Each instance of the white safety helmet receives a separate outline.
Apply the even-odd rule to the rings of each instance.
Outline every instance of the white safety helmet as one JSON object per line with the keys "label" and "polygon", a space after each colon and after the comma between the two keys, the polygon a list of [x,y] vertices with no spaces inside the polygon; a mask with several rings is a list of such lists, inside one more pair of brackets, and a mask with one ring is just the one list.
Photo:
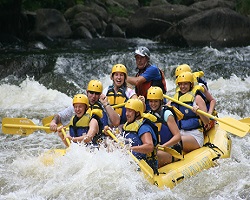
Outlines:
{"label": "white safety helmet", "polygon": [[135,51],[135,57],[137,55],[144,56],[142,57],[147,56],[149,59],[150,57],[150,52],[148,48],[143,46],[139,46]]}

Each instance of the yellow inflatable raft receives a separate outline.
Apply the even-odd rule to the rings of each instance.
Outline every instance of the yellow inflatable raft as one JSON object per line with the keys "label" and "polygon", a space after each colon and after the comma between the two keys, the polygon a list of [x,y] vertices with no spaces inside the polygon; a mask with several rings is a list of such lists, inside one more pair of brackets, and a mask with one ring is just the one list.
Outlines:
{"label": "yellow inflatable raft", "polygon": [[[220,128],[217,123],[214,128],[213,128],[205,135],[204,146],[198,149],[184,155],[184,159],[167,165],[159,168],[159,175],[155,174],[153,176],[149,176],[150,173],[154,173],[150,170],[147,170],[151,172],[146,172],[141,168],[144,173],[145,178],[151,183],[161,188],[166,187],[172,188],[185,179],[195,175],[205,169],[211,168],[216,165],[216,160],[223,158],[229,158],[231,151],[231,140],[228,133]],[[149,166],[145,166],[145,168],[149,169]],[[143,164],[146,165],[146,163]]]}
{"label": "yellow inflatable raft", "polygon": [[[198,149],[184,155],[184,158],[179,161],[169,164],[158,169],[159,174],[154,174],[152,168],[143,160],[139,160],[135,158],[131,152],[128,152],[134,159],[140,167],[141,171],[146,179],[152,184],[157,186],[161,188],[165,187],[172,188],[185,179],[195,175],[205,169],[208,169],[216,165],[216,160],[223,158],[229,158],[231,150],[231,140],[229,134],[225,131],[217,124],[205,135],[204,146]],[[55,158],[62,156],[68,151],[65,149],[54,149],[47,152],[41,157],[42,161],[45,165],[49,165],[53,164]],[[117,138],[113,134],[113,138],[118,142]]]}

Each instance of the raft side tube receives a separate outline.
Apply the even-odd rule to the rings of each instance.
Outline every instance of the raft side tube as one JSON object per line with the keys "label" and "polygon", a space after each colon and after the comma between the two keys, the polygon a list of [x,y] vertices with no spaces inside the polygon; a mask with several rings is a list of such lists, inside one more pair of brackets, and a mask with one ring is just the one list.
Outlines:
{"label": "raft side tube", "polygon": [[215,127],[206,133],[204,139],[204,144],[208,144],[209,143],[213,144],[214,150],[221,152],[221,158],[230,158],[231,154],[231,150],[232,142],[230,135],[224,130],[220,128],[218,124],[216,124]]}
{"label": "raft side tube", "polygon": [[219,154],[215,151],[212,149],[208,147],[202,147],[198,149],[191,152],[186,155],[185,155],[184,159],[164,166],[159,169],[159,175],[155,175],[154,179],[157,184],[159,188],[166,187],[172,188],[174,187],[185,179],[195,175],[205,169],[208,169],[216,165],[217,165],[215,161],[215,160],[219,159],[221,154]]}

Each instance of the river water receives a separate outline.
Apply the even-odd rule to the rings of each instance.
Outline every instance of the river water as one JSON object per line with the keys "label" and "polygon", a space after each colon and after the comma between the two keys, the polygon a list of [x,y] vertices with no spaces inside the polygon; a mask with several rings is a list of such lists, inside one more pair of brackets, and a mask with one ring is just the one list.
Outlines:
{"label": "river water", "polygon": [[[216,49],[211,47],[193,48],[178,48],[143,39],[122,40],[118,39],[95,39],[93,40],[61,41],[50,43],[35,43],[11,45],[0,45],[0,120],[6,117],[22,117],[30,119],[35,125],[42,125],[42,119],[55,113],[70,105],[74,94],[84,92],[89,80],[94,79],[100,79],[106,87],[111,83],[109,76],[112,66],[117,63],[122,63],[127,66],[129,75],[134,75],[136,71],[133,50],[138,45],[146,45],[151,51],[151,61],[159,66],[165,73],[168,90],[167,95],[172,96],[175,88],[174,77],[174,70],[179,64],[186,63],[190,65],[194,71],[203,70],[210,91],[217,101],[216,108],[221,118],[228,116],[237,119],[249,117],[250,109],[250,46],[246,47]],[[231,134],[232,142],[231,158],[218,160],[218,166],[202,172],[178,185],[173,189],[161,189],[147,183],[141,175],[136,171],[137,167],[127,153],[119,149],[109,153],[104,150],[91,152],[86,147],[73,144],[65,156],[56,158],[53,165],[45,166],[41,159],[41,155],[50,149],[64,148],[63,144],[55,133],[48,134],[42,130],[38,130],[27,136],[5,134],[0,130],[0,199],[7,200],[16,200],[73,199],[171,199],[250,199],[250,138],[249,134],[242,138]]]}

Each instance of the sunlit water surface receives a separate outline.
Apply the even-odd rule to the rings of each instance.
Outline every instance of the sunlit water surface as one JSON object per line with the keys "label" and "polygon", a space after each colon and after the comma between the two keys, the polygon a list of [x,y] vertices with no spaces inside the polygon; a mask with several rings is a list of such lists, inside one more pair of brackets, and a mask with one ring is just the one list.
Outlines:
{"label": "sunlit water surface", "polygon": [[[5,63],[10,71],[0,79],[0,119],[7,117],[22,117],[30,119],[37,125],[42,125],[42,119],[59,111],[71,104],[73,95],[79,92],[85,92],[88,81],[94,78],[100,79],[106,88],[111,82],[109,76],[112,66],[117,63],[124,63],[128,68],[130,76],[135,74],[133,50],[136,45],[147,45],[151,51],[151,60],[164,70],[168,88],[167,95],[173,96],[175,87],[173,75],[177,65],[184,63],[190,64],[194,71],[203,70],[211,93],[217,100],[217,109],[221,118],[228,116],[237,119],[249,117],[250,109],[250,70],[249,66],[250,58],[250,47],[216,49],[209,47],[180,49],[163,45],[147,40],[132,40],[130,46],[95,49],[82,47],[81,41],[75,41],[68,47],[46,47],[46,49],[32,49],[26,52],[20,46],[18,51],[5,49],[5,57],[0,57],[1,64]],[[56,133],[47,134],[44,130],[38,130],[27,136],[4,134],[1,130],[0,139],[0,199],[8,200],[21,199],[25,200],[64,199],[155,199],[246,199],[250,199],[250,139],[249,134],[242,138],[235,136],[231,133],[232,143],[231,158],[218,161],[218,166],[202,172],[178,185],[172,190],[166,188],[162,190],[148,183],[137,171],[137,167],[129,155],[121,148],[108,153],[104,147],[97,151],[73,143],[65,156],[56,158],[53,165],[44,165],[41,158],[42,154],[51,149],[65,148]]]}

